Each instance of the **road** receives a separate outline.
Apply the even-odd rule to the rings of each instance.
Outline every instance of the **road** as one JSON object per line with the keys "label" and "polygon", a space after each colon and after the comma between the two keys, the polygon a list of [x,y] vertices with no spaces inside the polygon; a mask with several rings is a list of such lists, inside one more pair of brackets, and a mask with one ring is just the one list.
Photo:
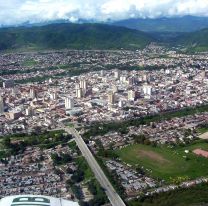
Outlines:
{"label": "road", "polygon": [[75,138],[75,140],[80,150],[91,168],[94,173],[96,178],[100,184],[104,189],[108,198],[113,206],[125,206],[125,204],[121,198],[117,193],[106,176],[94,157],[84,141],[80,135],[75,128],[70,128],[64,127],[64,130],[68,133],[72,134]]}

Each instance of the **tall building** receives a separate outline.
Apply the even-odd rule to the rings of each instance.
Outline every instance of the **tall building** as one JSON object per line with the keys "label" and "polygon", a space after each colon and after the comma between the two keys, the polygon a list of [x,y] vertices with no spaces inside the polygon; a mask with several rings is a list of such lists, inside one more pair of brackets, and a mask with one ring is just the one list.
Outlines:
{"label": "tall building", "polygon": [[127,77],[125,76],[121,76],[120,79],[121,84],[122,83],[126,83],[127,81]]}
{"label": "tall building", "polygon": [[0,95],[0,114],[1,116],[4,112],[4,102],[2,97]]}
{"label": "tall building", "polygon": [[121,78],[120,77],[120,71],[118,70],[117,69],[114,73],[114,77],[117,79]]}
{"label": "tall building", "polygon": [[104,70],[101,70],[100,73],[100,75],[102,78],[105,74]]}
{"label": "tall building", "polygon": [[65,100],[65,108],[68,109],[73,109],[74,107],[74,100],[72,98],[68,97],[66,97]]}
{"label": "tall building", "polygon": [[50,99],[55,100],[57,100],[58,96],[57,97],[57,92],[52,92],[50,95]]}
{"label": "tall building", "polygon": [[37,91],[33,88],[31,88],[30,91],[30,98],[34,99],[35,98],[37,97]]}
{"label": "tall building", "polygon": [[144,85],[143,86],[143,91],[144,95],[148,95],[151,96],[152,92],[152,86],[147,84],[146,84]]}
{"label": "tall building", "polygon": [[87,88],[87,81],[85,79],[81,79],[80,82],[80,88],[84,89],[85,91]]}
{"label": "tall building", "polygon": [[118,88],[115,84],[112,89],[114,93],[118,92]]}
{"label": "tall building", "polygon": [[111,104],[115,104],[115,94],[111,92],[111,93],[108,94],[108,103]]}
{"label": "tall building", "polygon": [[76,83],[75,86],[76,91],[78,89],[80,89],[80,84]]}
{"label": "tall building", "polygon": [[135,83],[135,77],[129,77],[128,80],[128,84],[130,85],[134,85]]}
{"label": "tall building", "polygon": [[128,100],[135,100],[136,95],[135,91],[131,90],[129,90],[128,93]]}
{"label": "tall building", "polygon": [[80,87],[79,89],[76,89],[76,97],[78,98],[82,98],[83,96],[83,91]]}
{"label": "tall building", "polygon": [[33,108],[31,107],[32,106],[28,107],[25,111],[26,116],[32,116],[34,111],[33,112]]}
{"label": "tall building", "polygon": [[119,107],[122,108],[123,108],[123,107],[125,103],[125,101],[121,100],[120,100],[118,104]]}

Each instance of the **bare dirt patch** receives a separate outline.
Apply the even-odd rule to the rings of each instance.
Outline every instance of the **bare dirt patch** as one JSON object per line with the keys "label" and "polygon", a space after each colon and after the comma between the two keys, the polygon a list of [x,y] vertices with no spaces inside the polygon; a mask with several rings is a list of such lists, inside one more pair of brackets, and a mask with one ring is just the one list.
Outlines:
{"label": "bare dirt patch", "polygon": [[199,134],[199,138],[204,139],[208,139],[208,132],[206,132],[200,135]]}
{"label": "bare dirt patch", "polygon": [[137,154],[141,157],[142,155],[142,157],[146,157],[154,161],[156,161],[163,164],[166,163],[170,163],[170,161],[166,159],[161,155],[157,153],[152,151],[140,150],[136,152],[138,153]]}

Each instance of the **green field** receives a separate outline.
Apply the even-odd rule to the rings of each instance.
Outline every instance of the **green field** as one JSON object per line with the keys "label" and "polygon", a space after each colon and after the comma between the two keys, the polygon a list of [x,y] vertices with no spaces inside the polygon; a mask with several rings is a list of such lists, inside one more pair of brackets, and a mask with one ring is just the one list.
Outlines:
{"label": "green field", "polygon": [[26,60],[22,63],[22,67],[23,66],[31,67],[37,65],[38,62],[32,59],[28,59]]}
{"label": "green field", "polygon": [[208,132],[208,128],[206,127],[200,127],[202,128],[197,128],[197,132],[201,134]]}
{"label": "green field", "polygon": [[[193,149],[198,148],[208,150],[208,143],[200,141],[202,142],[197,142],[189,146],[173,148],[169,148],[165,146],[157,147],[146,145],[135,144],[122,149],[115,151],[118,155],[123,161],[132,165],[136,167],[141,167],[142,165],[151,176],[166,180],[166,181],[171,182],[181,177],[184,178],[190,178],[190,179],[199,177],[204,176],[208,176],[208,159],[194,155],[192,152]],[[185,150],[191,150],[187,155],[185,152]]]}

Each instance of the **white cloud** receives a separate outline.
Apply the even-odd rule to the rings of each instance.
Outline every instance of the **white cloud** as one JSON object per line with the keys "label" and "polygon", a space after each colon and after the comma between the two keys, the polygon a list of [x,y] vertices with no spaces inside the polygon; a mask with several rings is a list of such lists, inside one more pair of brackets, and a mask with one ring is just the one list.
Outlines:
{"label": "white cloud", "polygon": [[86,19],[88,20],[93,19],[99,21],[105,21],[108,19],[117,20],[135,17],[133,18],[140,17],[146,18],[147,17],[153,18],[163,16],[176,16],[187,15],[208,16],[208,0],[5,0],[7,1],[0,0],[0,24],[17,24],[28,21],[32,23],[36,22],[59,19],[67,19],[71,21],[75,22],[79,19]]}

